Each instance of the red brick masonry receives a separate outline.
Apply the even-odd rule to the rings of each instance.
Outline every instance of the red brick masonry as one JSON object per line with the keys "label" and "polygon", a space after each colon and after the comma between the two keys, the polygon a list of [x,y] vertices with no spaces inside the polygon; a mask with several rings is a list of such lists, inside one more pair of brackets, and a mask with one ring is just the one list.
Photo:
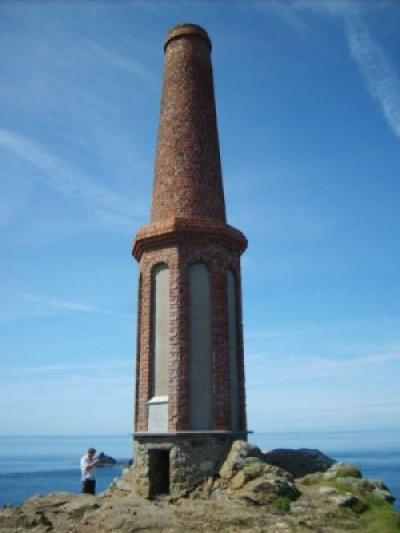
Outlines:
{"label": "red brick masonry", "polygon": [[147,432],[148,402],[151,392],[152,316],[152,272],[155,266],[161,263],[168,265],[170,278],[169,355],[169,391],[168,432],[190,431],[189,422],[188,358],[189,348],[189,266],[199,261],[208,267],[210,278],[212,359],[214,419],[214,430],[231,430],[228,338],[227,273],[231,269],[236,281],[239,417],[239,431],[246,431],[241,290],[240,257],[247,246],[247,240],[241,232],[226,223],[210,55],[211,43],[205,31],[194,25],[182,25],[172,29],[167,36],[165,47],[165,70],[153,195],[151,223],[141,228],[137,234],[133,246],[133,254],[140,264],[135,415],[135,432]]}
{"label": "red brick masonry", "polygon": [[153,194],[152,215],[153,222],[173,217],[192,218],[210,218],[225,222],[225,207],[222,183],[211,60],[210,56],[211,44],[205,31],[195,25],[183,25],[171,30],[167,36],[165,46],[164,78],[159,129]]}

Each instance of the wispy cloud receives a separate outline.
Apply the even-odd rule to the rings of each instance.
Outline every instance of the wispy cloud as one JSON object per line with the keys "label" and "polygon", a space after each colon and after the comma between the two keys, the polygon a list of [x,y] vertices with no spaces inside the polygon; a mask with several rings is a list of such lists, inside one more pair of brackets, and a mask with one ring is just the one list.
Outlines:
{"label": "wispy cloud", "polygon": [[382,47],[372,37],[366,25],[357,17],[345,16],[345,29],[352,57],[358,66],[365,80],[368,90],[374,99],[379,103],[386,121],[396,136],[400,139],[400,76],[395,67],[392,63]]}
{"label": "wispy cloud", "polygon": [[335,358],[312,358],[309,362],[309,367],[316,371],[324,373],[334,373],[349,369],[363,367],[373,365],[382,365],[388,363],[395,362],[400,360],[400,351],[393,353],[382,353],[368,354],[356,357],[343,359]]}
{"label": "wispy cloud", "polygon": [[254,5],[255,9],[261,12],[268,13],[268,15],[276,15],[285,21],[288,25],[294,29],[302,32],[310,30],[310,27],[302,17],[296,12],[295,5],[290,2],[282,2],[279,0],[270,0],[269,2],[259,1],[255,2]]}
{"label": "wispy cloud", "polygon": [[387,365],[392,364],[396,364],[400,359],[400,347],[395,345],[382,352],[368,353],[356,355],[349,352],[347,356],[337,357],[303,356],[294,355],[290,353],[285,354],[279,353],[279,354],[255,352],[251,353],[248,360],[249,364],[249,375],[250,381],[258,382],[260,376],[264,375],[262,368],[266,367],[270,379],[299,382],[317,379],[330,378],[339,378],[348,376],[350,370],[358,371],[360,376],[368,372],[372,369],[376,372]]}
{"label": "wispy cloud", "polygon": [[50,188],[58,193],[78,199],[88,209],[93,213],[100,222],[116,229],[130,229],[132,225],[133,211],[131,203],[119,194],[95,183],[67,161],[51,152],[39,144],[20,134],[0,127],[0,147],[32,165],[38,172],[33,174]]}
{"label": "wispy cloud", "polygon": [[91,49],[101,60],[114,67],[126,72],[134,75],[146,83],[155,84],[157,79],[154,73],[141,62],[131,57],[127,57],[119,53],[111,51],[95,42],[90,42],[89,45]]}
{"label": "wispy cloud", "polygon": [[118,315],[125,317],[132,318],[132,315],[114,310],[102,308],[94,305],[51,297],[28,293],[24,293],[20,295],[25,299],[40,305],[46,307],[59,311],[63,311],[75,313],[104,314]]}
{"label": "wispy cloud", "polygon": [[31,193],[31,188],[27,182],[19,176],[14,174],[9,168],[7,170],[3,169],[0,173],[0,229],[7,227],[12,220],[16,218],[17,214],[21,211],[28,200]]}
{"label": "wispy cloud", "polygon": [[371,33],[361,17],[364,12],[383,11],[387,6],[387,2],[377,2],[366,0],[326,0],[322,2],[318,0],[303,0],[284,3],[272,1],[271,3],[265,4],[266,8],[280,15],[282,19],[295,29],[302,31],[310,31],[300,14],[309,12],[318,15],[340,17],[344,22],[344,27],[352,58],[359,68],[364,78],[369,92],[381,107],[384,117],[390,128],[399,139],[400,137],[400,74],[381,45],[372,37]]}
{"label": "wispy cloud", "polygon": [[352,13],[359,13],[360,9],[375,9],[377,2],[369,0],[323,0],[325,1],[317,0],[294,0],[290,2],[290,7],[296,11],[307,11],[317,13],[323,15],[341,15],[345,13],[351,14]]}
{"label": "wispy cloud", "polygon": [[[153,15],[158,15],[156,16],[162,17],[165,13],[165,7],[159,1],[143,0],[137,0],[135,3],[135,7],[143,10],[148,12]],[[168,5],[168,9],[176,7],[173,3]]]}
{"label": "wispy cloud", "polygon": [[[328,337],[336,339],[335,346],[335,351],[337,351],[338,343],[338,339],[348,336],[352,338],[362,336],[364,339],[366,332],[379,331],[384,334],[388,331],[391,333],[385,337],[393,338],[393,331],[398,332],[400,327],[400,315],[390,315],[388,316],[375,316],[364,318],[357,318],[338,320],[334,322],[321,320],[317,322],[300,321],[293,324],[267,329],[266,328],[248,327],[247,334],[247,342],[264,342],[274,338],[285,341],[288,339],[298,343],[300,338],[322,338],[325,344]],[[394,343],[384,344],[392,349],[395,345],[400,351],[400,345],[398,341]],[[365,351],[364,346],[357,345],[355,351]],[[400,335],[396,336],[400,341]]]}
{"label": "wispy cloud", "polygon": [[41,374],[56,373],[75,372],[79,372],[88,370],[95,371],[106,371],[116,369],[133,368],[134,360],[132,358],[128,360],[119,360],[109,363],[87,364],[52,365],[25,366],[21,367],[10,367],[2,370],[2,375],[7,374]]}

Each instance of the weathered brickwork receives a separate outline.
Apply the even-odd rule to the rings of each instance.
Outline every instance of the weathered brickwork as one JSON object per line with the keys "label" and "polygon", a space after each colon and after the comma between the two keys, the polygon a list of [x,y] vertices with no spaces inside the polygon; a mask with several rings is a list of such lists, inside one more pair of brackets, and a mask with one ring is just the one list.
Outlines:
{"label": "weathered brickwork", "polygon": [[[204,242],[204,238],[197,242],[195,237],[188,237],[187,241],[168,247],[143,253],[140,262],[141,293],[139,314],[140,320],[140,328],[138,344],[140,348],[137,359],[136,432],[147,432],[147,404],[151,394],[152,324],[153,309],[152,292],[152,271],[156,265],[163,263],[168,266],[170,278],[169,355],[169,406],[168,427],[169,431],[181,431],[190,430],[189,423],[188,358],[189,350],[189,290],[188,269],[190,265],[199,262],[207,266],[210,275],[212,348],[214,399],[214,427],[209,429],[230,430],[230,396],[226,284],[228,269],[233,272],[236,280],[240,280],[240,253],[229,249],[220,244]],[[237,310],[239,398],[239,428],[244,432],[246,428],[244,389],[241,296],[240,287],[237,282],[236,298],[237,302]]]}
{"label": "weathered brickwork", "polygon": [[199,218],[212,218],[225,222],[225,208],[223,192],[212,71],[210,54],[211,44],[206,33],[197,27],[187,25],[176,29],[168,34],[165,45],[164,79],[157,149],[152,211],[152,222],[164,220],[170,217]]}
{"label": "weathered brickwork", "polygon": [[[149,454],[156,450],[169,450],[171,494],[177,494],[188,489],[205,475],[213,474],[224,459],[232,441],[240,434],[244,439],[247,431],[246,419],[240,258],[247,246],[247,240],[241,232],[226,223],[210,53],[211,43],[205,30],[193,25],[181,25],[170,30],[165,42],[165,66],[153,194],[151,222],[139,229],[133,244],[133,255],[140,264],[138,308],[138,324],[135,411],[135,465],[138,490],[145,495],[150,494]],[[208,268],[210,296],[212,411],[212,427],[200,432],[191,432],[190,415],[190,292],[189,267],[197,262]],[[152,395],[152,376],[155,304],[154,299],[154,268],[161,263],[168,267],[169,280],[168,343],[168,416],[165,422],[165,434],[149,434],[149,401]],[[227,277],[230,270],[235,279],[236,317],[238,428],[232,431]]]}

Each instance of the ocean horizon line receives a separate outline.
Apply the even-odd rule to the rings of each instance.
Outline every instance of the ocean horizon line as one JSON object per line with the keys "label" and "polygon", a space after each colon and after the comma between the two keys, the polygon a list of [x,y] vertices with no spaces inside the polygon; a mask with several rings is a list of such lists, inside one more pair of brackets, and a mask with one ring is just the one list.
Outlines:
{"label": "ocean horizon line", "polygon": [[[262,430],[249,430],[250,435],[265,435],[286,434],[290,435],[307,434],[331,434],[340,433],[345,434],[378,432],[383,433],[391,433],[400,431],[400,427],[398,428],[374,428],[352,429],[333,429],[325,430],[317,429],[313,430],[309,429],[301,430],[273,430],[269,431],[264,429]],[[1,434],[0,432],[0,438],[84,438],[120,438],[133,437],[133,432],[129,432],[125,434],[119,433],[105,434],[87,433],[83,434],[77,433],[47,433]]]}

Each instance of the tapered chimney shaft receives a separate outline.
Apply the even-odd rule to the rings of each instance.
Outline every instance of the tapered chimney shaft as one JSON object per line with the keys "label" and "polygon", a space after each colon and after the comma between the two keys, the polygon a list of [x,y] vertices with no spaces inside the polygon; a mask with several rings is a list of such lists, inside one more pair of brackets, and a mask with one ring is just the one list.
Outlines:
{"label": "tapered chimney shaft", "polygon": [[164,48],[165,54],[164,75],[154,183],[152,211],[152,223],[173,217],[210,219],[225,222],[225,208],[221,172],[220,155],[217,128],[211,57],[211,43],[206,32],[198,26],[190,24],[175,26],[167,35]]}

